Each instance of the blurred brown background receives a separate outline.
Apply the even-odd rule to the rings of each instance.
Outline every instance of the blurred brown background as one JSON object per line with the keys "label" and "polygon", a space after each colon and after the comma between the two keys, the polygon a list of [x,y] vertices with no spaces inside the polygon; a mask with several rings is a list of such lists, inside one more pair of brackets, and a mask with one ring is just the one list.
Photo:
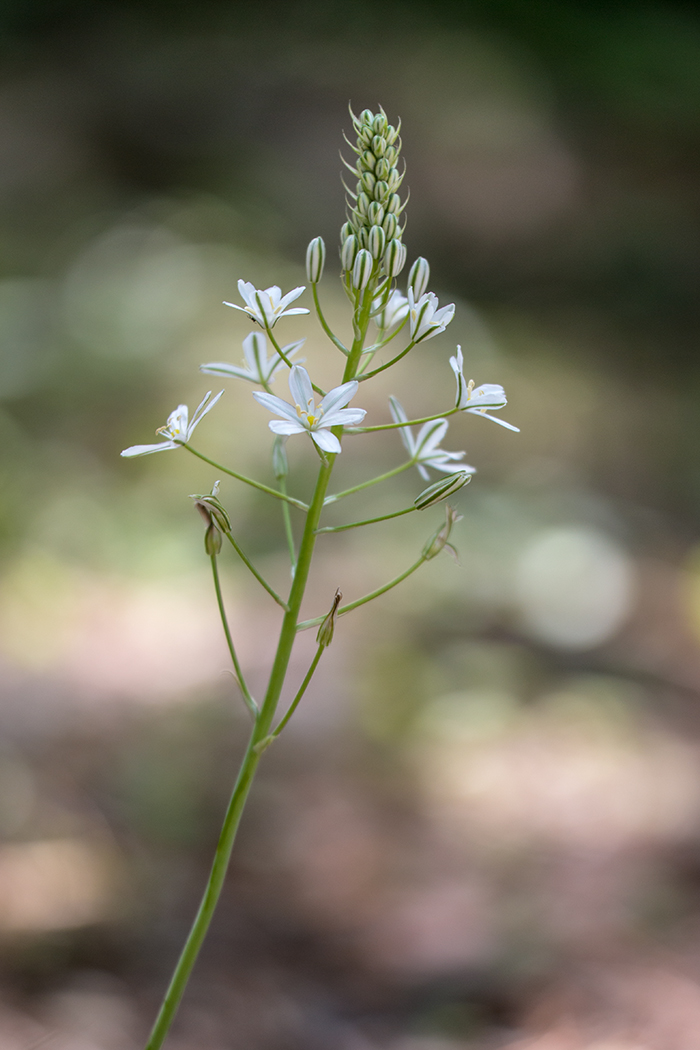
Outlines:
{"label": "blurred brown background", "polygon": [[[461,342],[469,379],[505,384],[518,436],[470,416],[453,421],[444,447],[465,450],[480,472],[458,498],[460,566],[441,556],[400,589],[345,620],[290,730],[268,754],[246,817],[223,900],[169,1045],[174,1050],[688,1050],[700,1046],[700,370],[697,363],[700,17],[694,4],[528,0],[416,3],[97,3],[86,0],[5,0],[0,11],[0,667],[0,1047],[4,1050],[135,1050],[142,1045],[201,892],[246,730],[215,615],[199,520],[186,495],[209,488],[216,474],[181,451],[129,463],[118,451],[147,440],[180,400],[194,406],[211,384],[196,370],[203,360],[240,360],[246,320],[221,306],[240,276],[261,286],[302,284],[305,244],[320,233],[330,246],[323,301],[341,329],[347,322],[333,259],[344,208],[338,155],[349,102],[403,118],[410,258],[430,258],[433,290],[458,305],[454,324],[357,399],[378,422],[393,392],[414,416],[451,406],[454,386],[447,358]],[[409,565],[440,517],[435,511],[321,540],[308,615],[325,610],[337,585],[352,599]],[[198,432],[196,446],[241,470],[270,478],[268,416],[254,404],[249,386],[234,382]],[[269,663],[276,610],[232,558],[224,560],[234,635],[255,691]],[[230,481],[221,487],[240,541],[281,588],[287,576],[279,509]],[[336,488],[401,462],[398,438],[346,441]],[[344,505],[345,521],[405,505],[423,486],[415,471]],[[305,354],[323,383],[337,382],[338,364],[312,317],[281,322],[285,341],[309,333]],[[307,493],[314,458],[306,442],[290,442],[294,492]],[[303,674],[313,638],[303,637],[293,674]]]}

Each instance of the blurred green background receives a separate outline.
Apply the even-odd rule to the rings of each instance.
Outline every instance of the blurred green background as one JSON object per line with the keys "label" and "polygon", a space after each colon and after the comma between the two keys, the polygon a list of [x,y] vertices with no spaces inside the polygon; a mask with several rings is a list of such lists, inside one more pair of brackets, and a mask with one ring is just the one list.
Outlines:
{"label": "blurred green background", "polygon": [[[400,369],[361,389],[369,423],[386,420],[389,393],[416,416],[450,407],[455,386],[447,360],[461,342],[469,379],[504,384],[518,436],[468,415],[452,422],[444,447],[464,450],[479,474],[457,498],[459,563],[437,558],[400,589],[345,620],[285,738],[267,754],[216,920],[171,1039],[172,1050],[687,1050],[700,1031],[700,487],[698,330],[700,113],[700,14],[692,3],[507,0],[419,3],[186,3],[5,0],[0,9],[0,668],[0,1044],[4,1050],[134,1050],[142,1044],[199,898],[247,728],[215,617],[201,525],[186,495],[209,489],[216,473],[183,452],[126,462],[118,451],[148,440],[180,400],[194,407],[211,384],[197,369],[206,360],[238,361],[250,324],[220,302],[235,298],[237,278],[289,288],[304,281],[304,247],[318,233],[330,247],[322,294],[333,324],[348,329],[334,255],[344,211],[339,155],[349,102],[403,118],[409,258],[429,257],[433,290],[458,310],[446,334],[416,349]],[[323,612],[338,585],[351,600],[408,566],[441,516],[431,511],[320,541],[307,614]],[[248,385],[227,381],[225,397],[197,432],[197,448],[269,481],[270,431]],[[234,633],[254,691],[262,688],[277,619],[264,592],[227,556],[225,583]],[[239,541],[280,588],[287,578],[280,510],[230,480],[221,486]],[[401,461],[397,437],[348,439],[334,482],[339,489]],[[406,505],[424,485],[414,471],[343,505],[345,521]],[[338,382],[338,361],[311,316],[279,323],[284,341],[309,335],[304,353],[323,384]],[[315,461],[307,441],[290,442],[294,493],[307,494]],[[303,636],[292,674],[303,675],[314,639]]]}

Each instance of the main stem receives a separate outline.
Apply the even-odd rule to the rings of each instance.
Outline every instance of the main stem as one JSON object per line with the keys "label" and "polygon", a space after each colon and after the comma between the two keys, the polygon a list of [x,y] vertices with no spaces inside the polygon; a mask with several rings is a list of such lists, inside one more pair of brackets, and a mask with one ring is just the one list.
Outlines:
{"label": "main stem", "polygon": [[[269,735],[283,686],[297,632],[297,624],[311,565],[316,535],[336,455],[329,455],[321,464],[312,501],[308,509],[294,576],[266,694],[253,728],[241,765],[226,814],[207,885],[195,919],[179,959],[145,1050],[160,1050],[175,1016],[212,918],[223,886],[239,824],[261,756],[255,747]],[[343,383],[353,379],[359,365],[369,322],[372,294],[367,288],[357,310],[355,338],[346,362]]]}

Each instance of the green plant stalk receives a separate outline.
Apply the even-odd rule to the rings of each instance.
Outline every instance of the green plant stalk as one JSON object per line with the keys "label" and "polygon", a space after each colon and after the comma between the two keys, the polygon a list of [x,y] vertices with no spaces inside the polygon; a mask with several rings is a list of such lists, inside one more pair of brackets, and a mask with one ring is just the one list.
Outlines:
{"label": "green plant stalk", "polygon": [[410,460],[405,463],[381,475],[359,484],[341,492],[326,497],[325,504],[330,505],[347,496],[363,490],[367,488],[396,476],[414,465],[414,461]]}
{"label": "green plant stalk", "polygon": [[[287,610],[287,605],[284,601],[265,580],[253,565],[244,553],[230,532],[224,533],[238,555],[252,574],[273,599],[282,609]],[[289,513],[287,504],[283,504],[283,508]]]}
{"label": "green plant stalk", "polygon": [[265,493],[294,506],[304,511],[308,511],[308,506],[301,501],[280,492],[270,487],[231,470],[213,460],[196,450],[186,442],[181,442],[182,446],[194,455],[216,469]]}
{"label": "green plant stalk", "polygon": [[317,288],[317,283],[312,283],[312,292],[317,315],[320,323],[324,331],[333,344],[346,356],[348,355],[348,350],[334,334],[330,328],[326,320],[320,305]]}
{"label": "green plant stalk", "polygon": [[[284,501],[282,507],[284,527],[290,558],[292,579],[296,570],[296,557],[294,537],[289,509],[289,505]],[[286,495],[286,480],[283,476],[279,481],[280,491]]]}
{"label": "green plant stalk", "polygon": [[244,677],[235,649],[227,619],[220,582],[217,559],[217,555],[210,555],[217,603],[229,651],[235,671],[238,683],[247,707],[255,720],[258,715],[258,707],[249,690]]}
{"label": "green plant stalk", "polygon": [[395,512],[365,520],[350,523],[333,527],[331,526],[322,527],[317,530],[317,534],[328,533],[335,533],[395,518],[417,510],[417,506],[412,506]]}
{"label": "green plant stalk", "polygon": [[[264,747],[258,748],[269,736],[285,678],[297,632],[298,619],[311,565],[317,530],[324,504],[324,500],[336,456],[330,453],[321,463],[313,498],[308,510],[300,546],[295,575],[291,588],[265,698],[257,716],[241,765],[225,817],[208,882],[200,906],[177,964],[145,1050],[160,1050],[177,1012],[188,981],[210,924],[222,889],[240,821]],[[369,321],[372,296],[368,286],[359,307],[354,341],[346,363],[343,382],[351,381],[359,364]],[[283,498],[282,494],[269,489],[276,497]],[[333,432],[343,433],[341,426]],[[195,452],[201,458],[210,463],[207,458]],[[299,503],[287,497],[287,502]],[[255,483],[255,487],[266,488]]]}
{"label": "green plant stalk", "polygon": [[[385,593],[399,584],[425,563],[428,559],[422,556],[415,563],[402,573],[381,587],[357,600],[339,608],[337,613],[338,617],[349,612],[371,601]],[[302,631],[321,624],[326,616],[320,616],[309,620],[303,621],[297,625],[297,630]]]}

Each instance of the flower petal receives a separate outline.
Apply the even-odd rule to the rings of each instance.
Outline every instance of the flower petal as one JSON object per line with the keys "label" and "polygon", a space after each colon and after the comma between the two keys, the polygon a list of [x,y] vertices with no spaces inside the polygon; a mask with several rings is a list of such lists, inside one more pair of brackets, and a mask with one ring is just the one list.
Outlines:
{"label": "flower petal", "polygon": [[289,435],[306,432],[308,428],[305,428],[300,422],[296,422],[289,420],[271,420],[268,424],[269,428],[276,434]]}
{"label": "flower petal", "polygon": [[294,402],[304,411],[308,411],[310,407],[314,405],[314,394],[309,375],[306,369],[299,365],[294,365],[290,371],[289,380],[289,386]]}
{"label": "flower petal", "polygon": [[332,427],[337,425],[352,426],[359,424],[364,418],[366,414],[366,410],[351,408],[340,408],[323,415],[323,427]]}
{"label": "flower petal", "polygon": [[331,453],[340,453],[342,449],[339,441],[336,436],[332,434],[330,430],[324,428],[319,430],[311,431],[311,436],[315,443],[324,451]]}
{"label": "flower petal", "polygon": [[190,436],[201,420],[216,404],[223,394],[225,390],[222,390],[212,398],[211,391],[206,394],[193,414],[192,420],[187,428],[186,435],[188,441]]}
{"label": "flower petal", "polygon": [[444,438],[448,428],[448,422],[444,419],[439,419],[425,423],[421,428],[418,434],[415,444],[415,454],[424,460],[434,449],[436,449]]}
{"label": "flower petal", "polygon": [[287,402],[276,396],[265,392],[255,391],[252,396],[270,412],[284,417],[296,423],[299,423],[299,418],[295,408]]}
{"label": "flower petal", "polygon": [[321,402],[319,407],[323,414],[327,415],[335,409],[340,408],[348,404],[357,391],[359,383],[354,380],[334,388],[325,395]]}
{"label": "flower petal", "polygon": [[150,454],[156,452],[168,449],[180,447],[179,443],[171,441],[167,441],[158,444],[138,445],[132,446],[124,450],[119,454],[123,457],[132,457]]}
{"label": "flower petal", "polygon": [[200,365],[200,371],[206,374],[220,375],[226,377],[235,377],[255,382],[258,381],[255,375],[247,369],[222,362],[211,363]]}
{"label": "flower petal", "polygon": [[496,417],[491,415],[482,409],[475,408],[477,409],[467,409],[466,411],[490,420],[514,432],[520,432],[520,429],[502,419]]}

